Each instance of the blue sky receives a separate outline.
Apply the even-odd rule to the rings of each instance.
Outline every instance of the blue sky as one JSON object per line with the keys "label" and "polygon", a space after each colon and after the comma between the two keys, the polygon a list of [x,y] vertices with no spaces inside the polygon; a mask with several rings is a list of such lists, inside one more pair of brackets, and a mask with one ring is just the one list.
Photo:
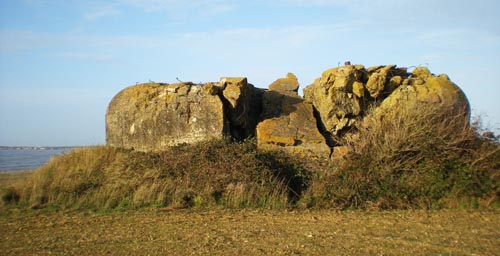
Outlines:
{"label": "blue sky", "polygon": [[185,1],[165,0],[5,0],[0,2],[0,145],[92,145],[105,143],[105,114],[108,103],[116,93],[127,86],[151,80],[159,82],[176,82],[176,76],[185,81],[202,82],[215,81],[224,76],[246,76],[250,82],[259,87],[265,88],[276,79],[291,71],[298,77],[302,88],[313,82],[323,71],[347,60],[367,66],[394,64],[401,66],[427,65],[434,74],[445,73],[464,90],[472,105],[474,113],[482,115],[486,126],[498,132],[500,125],[500,1],[494,0],[473,1],[455,0],[366,0],[278,0],[274,1],[200,0]]}

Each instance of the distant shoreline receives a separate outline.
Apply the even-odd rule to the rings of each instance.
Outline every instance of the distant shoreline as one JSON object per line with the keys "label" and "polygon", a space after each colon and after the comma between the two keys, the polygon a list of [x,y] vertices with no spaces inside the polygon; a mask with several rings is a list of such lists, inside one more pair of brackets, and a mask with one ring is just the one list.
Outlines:
{"label": "distant shoreline", "polygon": [[27,173],[36,171],[38,169],[24,169],[20,170],[0,170],[0,175],[5,174],[14,174]]}
{"label": "distant shoreline", "polygon": [[0,146],[0,150],[60,150],[77,148],[86,147],[84,146]]}
{"label": "distant shoreline", "polygon": [[39,168],[45,164],[50,161],[53,156],[68,153],[74,150],[74,147],[64,147],[66,146],[58,147],[25,147],[19,146],[15,147],[7,146],[0,146],[0,173],[11,172],[21,172],[25,170],[34,170]]}

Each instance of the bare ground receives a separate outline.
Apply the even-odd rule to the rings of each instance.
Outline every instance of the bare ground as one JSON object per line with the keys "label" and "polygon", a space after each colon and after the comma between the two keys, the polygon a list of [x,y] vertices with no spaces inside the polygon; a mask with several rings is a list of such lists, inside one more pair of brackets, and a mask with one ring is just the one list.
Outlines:
{"label": "bare ground", "polygon": [[84,211],[59,212],[4,210],[0,217],[0,255],[188,255],[500,255],[500,210],[482,211],[448,210],[436,211],[338,211],[330,210],[308,211],[248,210],[224,210],[218,209],[178,210],[156,209],[131,212],[95,213]]}

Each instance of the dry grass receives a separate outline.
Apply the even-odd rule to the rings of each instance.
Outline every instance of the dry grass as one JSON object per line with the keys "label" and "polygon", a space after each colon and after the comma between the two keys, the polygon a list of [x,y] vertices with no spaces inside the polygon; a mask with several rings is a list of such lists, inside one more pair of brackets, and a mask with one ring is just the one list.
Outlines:
{"label": "dry grass", "polygon": [[0,196],[1,194],[0,208],[4,207],[6,203],[7,204],[14,202],[19,201],[20,197],[19,193],[19,189],[27,185],[30,181],[32,179],[33,171],[27,170],[25,171],[18,171],[6,172],[0,173]]}
{"label": "dry grass", "polygon": [[12,186],[20,186],[20,185],[25,183],[30,177],[32,175],[33,171],[27,170],[25,171],[20,171],[4,172],[0,172],[0,188],[6,188]]}
{"label": "dry grass", "polygon": [[182,208],[221,206],[228,208],[262,208],[279,209],[299,207],[307,208],[424,209],[455,208],[500,208],[500,143],[494,138],[482,136],[478,128],[469,124],[468,116],[463,113],[450,114],[423,104],[417,111],[404,108],[381,115],[367,115],[352,136],[346,136],[344,143],[348,149],[346,157],[331,168],[309,171],[302,166],[313,166],[315,163],[299,164],[300,159],[294,159],[278,152],[265,152],[257,150],[254,140],[240,143],[225,140],[217,140],[191,145],[184,145],[173,147],[163,152],[147,153],[109,147],[95,147],[79,149],[53,159],[22,182],[2,187],[2,207],[22,207],[41,208],[49,206],[64,209],[130,209],[163,207]]}
{"label": "dry grass", "polygon": [[432,106],[423,104],[413,109],[403,108],[381,115],[376,114],[368,115],[358,127],[358,132],[345,138],[344,143],[348,148],[345,158],[330,172],[314,178],[310,189],[303,199],[304,204],[318,207],[363,208],[403,209],[408,208],[467,208],[500,206],[500,144],[496,141],[485,138],[478,133],[479,128],[469,125],[468,115],[463,112],[450,114]]}
{"label": "dry grass", "polygon": [[258,152],[253,142],[233,143],[227,140],[218,140],[200,144],[178,146],[161,153],[145,153],[108,147],[99,147],[83,148],[55,158],[34,173],[31,178],[21,184],[14,184],[8,188],[3,201],[8,204],[16,204],[38,208],[46,206],[63,208],[126,209],[144,207],[166,207],[179,208],[221,205],[230,208],[250,207],[283,208],[290,206],[297,199],[302,188],[301,168],[292,164],[286,157],[270,152]]}
{"label": "dry grass", "polygon": [[455,210],[425,211],[421,210],[375,211],[371,212],[359,211],[342,211],[322,210],[318,211],[244,210],[230,211],[213,208],[209,210],[187,210],[169,211],[155,210],[120,213],[97,214],[86,212],[48,213],[44,211],[18,212],[3,213],[0,217],[0,254],[5,255],[269,255],[500,255],[500,211],[465,211]]}
{"label": "dry grass", "polygon": [[[402,112],[382,119],[368,117],[355,136],[346,139],[345,144],[350,148],[346,158],[333,169],[310,173],[286,156],[277,153],[257,151],[254,142],[234,143],[224,140],[188,146],[178,146],[164,152],[144,153],[108,147],[96,147],[80,149],[52,159],[49,163],[33,173],[1,174],[2,204],[0,208],[0,255],[188,255],[387,255],[500,255],[500,213],[498,209],[500,192],[500,153],[498,141],[483,137],[460,116],[439,116],[428,110],[413,115]],[[365,208],[373,211],[336,211],[331,208]],[[300,206],[327,209],[315,210],[295,210],[297,200]],[[455,210],[412,210],[415,208],[451,208]],[[457,210],[484,207],[489,210]],[[378,211],[382,208],[400,209]]]}

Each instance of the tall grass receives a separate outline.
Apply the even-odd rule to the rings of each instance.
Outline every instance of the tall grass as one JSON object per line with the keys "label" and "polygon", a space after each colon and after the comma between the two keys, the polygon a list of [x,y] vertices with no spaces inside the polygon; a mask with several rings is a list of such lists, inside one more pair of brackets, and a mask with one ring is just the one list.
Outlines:
{"label": "tall grass", "polygon": [[156,153],[145,153],[103,146],[78,149],[70,153],[53,158],[50,162],[34,173],[30,181],[17,188],[20,204],[35,206],[51,205],[66,208],[80,207],[106,209],[113,208],[162,207],[189,207],[219,205],[232,208],[249,207],[281,208],[290,206],[299,198],[304,182],[304,170],[290,162],[285,156],[270,152],[258,152],[254,142],[233,143],[228,140],[216,140],[210,142],[173,147],[167,151]]}
{"label": "tall grass", "polygon": [[413,110],[403,108],[381,115],[377,113],[368,114],[357,127],[357,131],[344,138],[343,144],[347,149],[344,158],[335,160],[328,168],[318,163],[304,163],[302,159],[291,158],[280,152],[265,152],[257,150],[255,141],[235,142],[228,140],[215,140],[193,145],[179,145],[163,152],[147,153],[104,146],[78,149],[52,159],[48,164],[26,177],[22,182],[3,189],[2,202],[9,204],[34,207],[53,206],[62,208],[131,209],[141,207],[171,207],[180,208],[204,206],[219,206],[231,208],[251,207],[280,208],[296,206],[322,208],[379,208],[383,209],[500,207],[500,144],[497,138],[475,124],[470,125],[467,112],[459,113],[446,112],[424,104]]}
{"label": "tall grass", "polygon": [[468,116],[465,111],[460,113],[445,112],[432,106],[421,104],[416,111],[403,108],[381,115],[376,114],[368,115],[353,136],[346,137],[343,142],[347,149],[347,153],[330,172],[315,177],[309,190],[301,201],[306,205],[321,207],[356,208],[411,208],[472,207],[485,206],[499,203],[500,189],[500,143],[485,138],[478,133],[478,127],[469,125]]}

